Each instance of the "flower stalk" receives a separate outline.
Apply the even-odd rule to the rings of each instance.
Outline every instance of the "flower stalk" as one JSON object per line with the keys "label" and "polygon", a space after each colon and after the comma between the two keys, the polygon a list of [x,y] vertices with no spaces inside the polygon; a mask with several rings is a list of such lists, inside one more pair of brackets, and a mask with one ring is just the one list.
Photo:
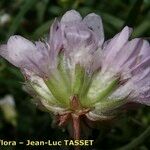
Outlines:
{"label": "flower stalk", "polygon": [[[72,114],[72,122],[73,134],[74,140],[80,140],[80,116],[75,114]],[[74,148],[76,149],[74,150],[80,150],[80,146],[78,146]]]}

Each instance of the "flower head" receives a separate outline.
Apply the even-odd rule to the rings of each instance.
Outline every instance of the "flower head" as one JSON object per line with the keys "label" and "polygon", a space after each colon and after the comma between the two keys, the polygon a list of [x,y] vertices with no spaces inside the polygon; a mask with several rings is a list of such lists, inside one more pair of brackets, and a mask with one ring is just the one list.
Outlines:
{"label": "flower head", "polygon": [[121,107],[130,102],[139,103],[150,105],[150,46],[148,41],[138,38],[130,40],[129,39],[132,29],[126,26],[123,30],[111,39],[104,42],[104,35],[101,17],[93,13],[88,15],[82,19],[81,15],[73,9],[64,14],[60,21],[56,19],[52,25],[48,39],[44,41],[40,41],[32,42],[18,35],[11,36],[6,44],[0,46],[0,55],[6,59],[11,63],[20,69],[26,78],[26,89],[48,110],[56,114],[64,114],[68,113],[83,114],[87,116],[90,120],[107,119],[113,117],[116,111],[119,111]]}

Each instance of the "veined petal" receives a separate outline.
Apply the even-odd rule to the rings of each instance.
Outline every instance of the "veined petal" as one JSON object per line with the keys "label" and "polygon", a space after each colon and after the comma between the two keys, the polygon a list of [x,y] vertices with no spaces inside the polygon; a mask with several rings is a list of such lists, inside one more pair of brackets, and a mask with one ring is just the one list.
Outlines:
{"label": "veined petal", "polygon": [[[18,67],[23,70],[23,69],[27,69],[34,72],[35,73],[41,76],[44,75],[44,76],[48,74],[48,70],[47,68],[48,64],[48,60],[49,56],[48,55],[47,48],[43,46],[42,42],[37,42],[34,44],[28,40],[20,36],[16,35],[10,37],[7,43],[7,47],[5,57],[7,60],[17,67]],[[40,60],[40,65],[39,63]]]}
{"label": "veined petal", "polygon": [[128,27],[127,26],[123,28],[123,30],[110,40],[110,42],[106,45],[104,50],[105,60],[104,59],[103,64],[104,62],[103,67],[104,65],[103,69],[105,70],[110,63],[113,62],[114,59],[117,54],[120,50],[126,43],[128,40],[132,30]]}
{"label": "veined petal", "polygon": [[27,62],[29,61],[27,57],[28,56],[34,55],[33,54],[33,52],[36,51],[36,48],[34,44],[28,40],[20,36],[16,35],[15,36],[11,36],[8,41],[7,44],[7,57],[11,63],[18,67],[26,65],[22,62]]}
{"label": "veined petal", "polygon": [[54,67],[52,68],[56,68],[57,62],[57,56],[60,51],[61,50],[63,45],[62,38],[62,33],[60,25],[60,23],[56,18],[55,20],[51,27],[50,32],[50,36],[48,41],[49,45],[50,55],[50,60],[51,68]]}
{"label": "veined petal", "polygon": [[90,13],[92,14],[88,14],[83,20],[84,23],[93,31],[94,31],[94,32],[98,37],[100,46],[101,45],[102,45],[104,41],[104,34],[102,21],[101,17],[95,14],[96,13]]}
{"label": "veined petal", "polygon": [[64,46],[66,49],[70,49],[70,52],[72,49],[72,51],[76,49],[85,48],[89,43],[91,39],[92,34],[85,28],[81,28],[83,27],[80,25],[78,26],[74,26],[66,28],[64,32],[66,41],[64,44]]}
{"label": "veined petal", "polygon": [[56,19],[55,19],[53,24],[52,25],[50,30],[50,34],[49,41],[48,42],[50,46],[50,50],[52,51],[56,51],[60,50],[60,49],[62,46],[62,33],[60,25],[60,22]]}
{"label": "veined petal", "polygon": [[139,57],[141,57],[141,61],[145,59],[147,56],[150,56],[150,45],[148,41],[144,40],[143,39],[143,44],[141,48],[141,50],[139,54]]}
{"label": "veined petal", "polygon": [[[129,68],[133,63],[135,61],[140,50],[142,45],[142,40],[140,39],[134,39],[126,43],[118,53],[117,53],[115,58],[111,65],[118,70],[119,69],[121,70],[123,68],[127,68],[127,67]],[[133,59],[134,57],[134,61],[130,61],[130,59]]]}
{"label": "veined petal", "polygon": [[132,68],[132,70],[131,70],[133,75],[138,74],[144,71],[145,69],[150,67],[149,63],[150,65],[150,56],[146,56],[148,57],[146,58],[141,62]]}

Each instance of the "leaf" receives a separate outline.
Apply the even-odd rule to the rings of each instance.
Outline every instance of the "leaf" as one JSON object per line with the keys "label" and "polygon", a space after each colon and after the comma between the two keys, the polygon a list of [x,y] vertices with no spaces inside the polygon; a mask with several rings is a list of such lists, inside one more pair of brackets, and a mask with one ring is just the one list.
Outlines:
{"label": "leaf", "polygon": [[132,37],[139,37],[140,36],[148,30],[150,26],[150,22],[147,18],[145,21],[143,21],[140,25],[136,27],[133,33]]}
{"label": "leaf", "polygon": [[124,25],[125,27],[127,25],[131,27],[134,27],[138,18],[140,13],[141,13],[141,9],[143,2],[143,0],[136,0],[136,1],[132,7],[129,13],[126,21]]}
{"label": "leaf", "polygon": [[118,29],[119,28],[123,25],[124,21],[123,23],[123,19],[122,21],[121,19],[107,13],[101,13],[102,16],[104,21],[109,23]]}
{"label": "leaf", "polygon": [[52,22],[52,20],[46,22],[45,23],[35,30],[35,31],[32,36],[34,40],[35,39],[36,39],[43,35],[43,33],[47,32],[49,29]]}
{"label": "leaf", "polygon": [[137,137],[132,141],[128,144],[124,146],[122,148],[116,149],[119,150],[132,150],[144,142],[146,139],[147,138],[150,136],[150,127],[148,127],[141,135]]}
{"label": "leaf", "polygon": [[43,0],[45,1],[40,1],[37,5],[37,14],[38,18],[37,19],[40,24],[43,22],[44,16],[45,13],[47,8],[48,4],[49,1],[47,0]]}

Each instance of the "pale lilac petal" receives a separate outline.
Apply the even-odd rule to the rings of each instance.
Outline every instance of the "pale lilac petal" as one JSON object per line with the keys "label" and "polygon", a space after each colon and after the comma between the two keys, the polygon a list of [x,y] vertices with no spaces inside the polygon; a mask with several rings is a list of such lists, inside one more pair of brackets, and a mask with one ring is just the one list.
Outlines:
{"label": "pale lilac petal", "polygon": [[150,45],[148,41],[144,40],[143,39],[143,44],[141,48],[141,50],[139,54],[139,57],[141,58],[141,62],[143,60],[148,56],[150,56]]}
{"label": "pale lilac petal", "polygon": [[[145,99],[150,98],[150,68],[146,69],[143,73],[141,73],[142,78],[138,81],[140,82],[135,82],[135,85],[138,87],[139,91],[139,97],[142,97],[140,98]],[[150,99],[149,100],[150,102]]]}
{"label": "pale lilac petal", "polygon": [[66,28],[67,29],[63,32],[66,32],[64,33],[65,35],[66,43],[64,43],[64,47],[67,49],[72,50],[77,49],[84,48],[89,45],[92,37],[92,34],[87,30],[83,28],[82,30],[81,28],[77,26],[72,26],[74,27]]}
{"label": "pale lilac petal", "polygon": [[[50,58],[49,47],[50,46],[46,45],[48,44],[40,41],[36,41],[38,42],[35,42],[36,50],[37,48],[36,53],[37,53],[34,58],[33,56],[32,58],[34,62],[34,64],[36,64],[39,66],[38,69],[39,67],[38,72],[39,72],[41,73],[44,78],[44,76],[46,77],[50,74],[51,64]],[[40,61],[40,65],[39,63]]]}
{"label": "pale lilac petal", "polygon": [[57,56],[61,49],[62,49],[63,45],[62,33],[61,29],[60,22],[56,19],[52,25],[50,31],[50,36],[48,41],[49,45],[50,53],[50,60],[51,68],[54,67],[52,68],[56,68],[57,62]]}
{"label": "pale lilac petal", "polygon": [[133,76],[131,80],[133,83],[137,88],[136,89],[140,91],[143,87],[150,87],[150,67],[144,70],[140,73]]}
{"label": "pale lilac petal", "polygon": [[150,82],[150,78],[146,81],[149,82],[149,84],[147,85],[141,86],[143,87],[139,87],[138,86],[139,90],[137,90],[138,94],[138,96],[134,99],[132,101],[140,103],[147,105],[150,105]]}
{"label": "pale lilac petal", "polygon": [[127,43],[128,40],[132,30],[128,27],[126,25],[122,31],[113,38],[111,40],[105,48],[104,53],[105,56],[104,65],[106,64],[106,66],[112,62],[113,62],[113,61],[115,57],[123,46]]}
{"label": "pale lilac petal", "polygon": [[[142,40],[140,39],[134,39],[126,43],[118,53],[117,55],[116,53],[116,56],[113,62],[112,61],[112,66],[118,70],[118,69],[122,70],[120,69],[127,68],[127,69],[131,66],[137,57],[138,54],[141,48],[140,48],[142,45]],[[132,60],[133,58],[134,60]],[[130,61],[131,60],[133,61]]]}
{"label": "pale lilac petal", "polygon": [[13,64],[18,67],[26,65],[22,62],[28,62],[28,60],[27,56],[35,55],[32,53],[36,51],[36,48],[34,44],[28,40],[20,36],[16,35],[15,36],[11,36],[8,41],[7,44],[7,49],[8,55],[7,53],[9,61]]}
{"label": "pale lilac petal", "polygon": [[128,83],[132,83],[130,87],[127,88],[129,89],[131,88],[130,96],[129,98],[131,102],[141,103],[147,105],[149,105],[150,103],[149,99],[147,98],[150,98],[150,68],[148,68],[144,70],[138,74],[136,74],[133,76],[132,77],[128,82]]}
{"label": "pale lilac petal", "polygon": [[[150,67],[144,70],[140,73],[138,74],[136,74],[132,77],[136,79],[135,82],[136,84],[142,84],[143,81],[147,80],[147,78],[150,78]],[[147,82],[143,83],[146,84],[146,83]],[[142,85],[140,85],[140,86],[141,86]]]}
{"label": "pale lilac petal", "polygon": [[150,67],[150,56],[146,56],[148,57],[146,58],[141,62],[134,67],[131,69],[133,70],[131,70],[133,75],[136,74],[143,72],[146,68]]}
{"label": "pale lilac petal", "polygon": [[68,11],[63,15],[61,19],[61,23],[65,23],[63,24],[69,23],[73,23],[80,22],[82,19],[81,15],[76,11],[75,10],[72,10]]}
{"label": "pale lilac petal", "polygon": [[59,21],[56,19],[52,25],[50,31],[50,35],[48,43],[49,43],[51,51],[53,50],[55,53],[55,51],[59,51],[62,46],[62,31],[61,30]]}
{"label": "pale lilac petal", "polygon": [[49,62],[48,61],[49,57],[48,52],[46,47],[44,47],[44,43],[40,42],[37,42],[34,44],[28,40],[20,36],[16,35],[10,37],[7,43],[7,55],[6,59],[11,63],[17,67],[18,67],[23,70],[23,69],[27,69],[32,71],[37,74],[41,76],[46,76],[48,72],[48,71],[47,67]]}
{"label": "pale lilac petal", "polygon": [[133,57],[131,54],[130,59],[129,61],[129,59],[125,62],[127,63],[131,61],[132,59],[132,62],[129,68],[133,70],[138,66],[144,62],[146,61],[144,60],[148,60],[147,59],[150,55],[150,47],[148,41],[141,39],[140,40],[140,41],[137,45],[137,47],[133,54]]}
{"label": "pale lilac petal", "polygon": [[95,14],[96,13],[90,13],[92,14],[88,14],[83,20],[83,21],[91,30],[95,32],[96,36],[97,35],[99,40],[99,44],[102,45],[104,41],[104,33],[102,21],[101,17]]}
{"label": "pale lilac petal", "polygon": [[[64,51],[68,57],[69,56],[74,62],[75,63],[79,63],[83,65],[84,66],[88,66],[90,61],[91,61],[92,54],[98,47],[98,40],[94,33],[91,30],[81,23],[81,24],[69,26],[65,27],[63,33],[64,33],[63,40],[63,45]],[[85,58],[86,56],[86,60]]]}
{"label": "pale lilac petal", "polygon": [[103,56],[102,51],[102,50],[100,47],[98,50],[93,53],[93,59],[90,67],[90,71],[93,72],[99,70],[97,69],[102,69],[100,68],[101,66],[103,57],[102,59]]}

